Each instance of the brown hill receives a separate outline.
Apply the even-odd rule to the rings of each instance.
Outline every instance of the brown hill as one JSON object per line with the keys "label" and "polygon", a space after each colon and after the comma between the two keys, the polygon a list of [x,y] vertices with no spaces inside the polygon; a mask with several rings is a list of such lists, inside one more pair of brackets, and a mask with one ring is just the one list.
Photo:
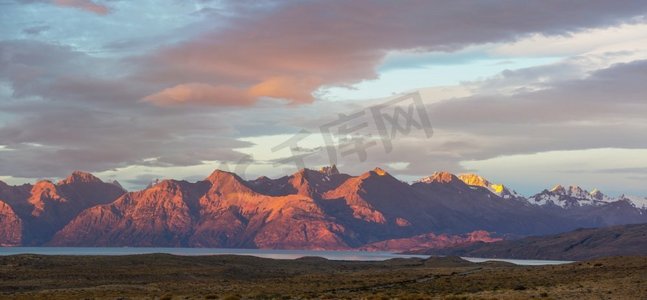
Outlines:
{"label": "brown hill", "polygon": [[392,239],[368,244],[361,247],[360,250],[373,251],[384,251],[407,252],[434,249],[443,249],[453,247],[468,245],[479,242],[489,243],[503,240],[502,238],[492,237],[490,233],[485,231],[475,231],[469,233],[457,235],[439,234],[429,233],[406,238]]}
{"label": "brown hill", "polygon": [[428,254],[441,254],[491,258],[545,259],[566,260],[580,260],[611,256],[647,256],[647,224],[633,224],[611,227],[582,229],[550,236],[530,237],[517,240],[511,240],[492,243],[477,243],[468,246],[436,250],[423,251]]}

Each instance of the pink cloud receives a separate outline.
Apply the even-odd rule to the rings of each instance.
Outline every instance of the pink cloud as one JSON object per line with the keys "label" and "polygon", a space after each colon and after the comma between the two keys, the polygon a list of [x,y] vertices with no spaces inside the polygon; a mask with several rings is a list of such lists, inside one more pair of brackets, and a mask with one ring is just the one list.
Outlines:
{"label": "pink cloud", "polygon": [[[620,6],[601,1],[586,4],[571,2],[548,3],[540,2],[529,4],[524,2],[506,1],[490,3],[486,5],[475,4],[471,1],[455,1],[439,3],[431,1],[409,1],[404,5],[395,1],[331,1],[316,2],[287,2],[266,10],[243,11],[226,26],[198,36],[188,41],[165,48],[145,59],[145,71],[138,75],[139,79],[160,83],[168,87],[193,82],[203,82],[224,89],[227,85],[231,90],[225,95],[242,97],[240,101],[247,104],[255,102],[249,98],[269,97],[286,99],[294,103],[311,103],[314,99],[313,93],[322,87],[349,85],[378,77],[377,68],[389,51],[450,51],[474,44],[514,40],[525,34],[536,32],[562,34],[581,29],[592,23],[606,25],[616,23],[614,18],[601,18],[590,11],[613,12],[617,14],[634,14],[645,9],[645,5],[631,4]],[[219,98],[185,97],[175,103],[197,102],[217,105],[224,103]],[[537,18],[537,11],[550,13]],[[163,90],[160,94],[168,94],[170,90]]]}
{"label": "pink cloud", "polygon": [[319,87],[321,85],[321,81],[316,78],[297,78],[284,76],[282,77],[272,77],[264,80],[258,84],[252,86],[249,90],[250,95],[257,97],[268,97],[282,99],[289,99],[296,103],[307,103],[313,101],[312,91]]}
{"label": "pink cloud", "polygon": [[229,86],[216,86],[200,83],[189,83],[177,85],[173,87],[165,89],[159,92],[145,97],[143,100],[149,102],[162,106],[166,106],[190,103],[206,104],[226,106],[247,106],[253,104],[256,100],[248,92]]}
{"label": "pink cloud", "polygon": [[52,2],[56,5],[60,6],[76,8],[90,12],[100,15],[107,15],[109,12],[109,8],[104,5],[98,4],[90,0],[53,0]]}

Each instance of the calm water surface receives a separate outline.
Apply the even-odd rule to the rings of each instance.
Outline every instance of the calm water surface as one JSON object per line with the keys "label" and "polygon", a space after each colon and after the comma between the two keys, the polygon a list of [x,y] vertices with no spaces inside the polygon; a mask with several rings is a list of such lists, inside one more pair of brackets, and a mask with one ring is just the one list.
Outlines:
{"label": "calm water surface", "polygon": [[130,255],[159,253],[188,256],[221,255],[247,255],[266,258],[279,259],[295,259],[308,256],[312,256],[321,257],[332,260],[373,261],[381,261],[396,258],[410,258],[414,257],[425,258],[429,256],[419,255],[404,255],[386,252],[344,251],[321,251],[299,250],[244,249],[197,248],[167,248],[151,247],[152,248],[127,247],[116,248],[107,247],[11,247],[7,248],[0,248],[0,255],[30,254],[51,255],[101,255],[105,256],[116,255]]}
{"label": "calm water surface", "polygon": [[571,263],[575,261],[546,260],[534,260],[512,259],[502,259],[484,258],[462,257],[464,259],[473,262],[478,263],[488,261],[496,261],[507,262],[519,265],[527,265],[531,266],[536,265],[534,266],[543,265],[557,265]]}
{"label": "calm water surface", "polygon": [[[146,248],[137,248],[123,247],[119,248],[103,247],[8,247],[4,248],[0,247],[0,256],[8,255],[27,254],[52,255],[98,255],[102,256],[121,255],[131,255],[161,253],[188,256],[219,255],[247,255],[265,258],[280,259],[295,259],[308,256],[321,257],[332,260],[367,261],[381,261],[396,258],[426,258],[429,256],[421,255],[398,254],[389,252],[342,251],[283,250],[253,249],[230,249],[208,248],[160,248],[156,247]],[[505,259],[463,258],[473,262],[481,262],[489,260],[503,261],[521,265],[545,265],[571,263],[567,261],[527,260]]]}

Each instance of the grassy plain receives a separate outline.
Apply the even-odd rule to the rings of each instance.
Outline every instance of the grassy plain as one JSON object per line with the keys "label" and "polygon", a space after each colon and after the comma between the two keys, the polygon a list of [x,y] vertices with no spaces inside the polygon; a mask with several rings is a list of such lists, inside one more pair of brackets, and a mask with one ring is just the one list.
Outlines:
{"label": "grassy plain", "polygon": [[366,262],[332,261],[319,258],[306,258],[295,260],[277,260],[243,256],[206,256],[194,257],[154,254],[126,256],[50,256],[24,255],[0,257],[0,298],[17,299],[313,299],[587,299],[647,299],[647,257],[615,257],[555,266],[517,266],[505,263],[472,263],[453,257],[424,259],[397,259],[381,262]]}

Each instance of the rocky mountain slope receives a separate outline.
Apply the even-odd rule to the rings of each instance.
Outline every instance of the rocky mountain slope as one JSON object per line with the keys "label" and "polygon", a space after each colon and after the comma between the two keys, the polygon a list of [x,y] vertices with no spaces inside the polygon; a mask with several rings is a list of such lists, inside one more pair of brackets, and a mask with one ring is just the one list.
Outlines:
{"label": "rocky mountain slope", "polygon": [[21,245],[22,241],[22,222],[21,220],[10,206],[4,202],[0,200],[0,247],[11,246],[16,246]]}
{"label": "rocky mountain slope", "polygon": [[94,207],[83,212],[55,236],[50,245],[81,246],[95,245],[102,246],[184,246],[199,247],[284,248],[335,249],[348,247],[342,238],[344,228],[332,221],[310,197],[298,193],[281,196],[264,195],[254,191],[249,183],[232,173],[216,171],[205,180],[195,183],[181,181],[165,180],[143,191],[126,194],[112,203]]}
{"label": "rocky mountain slope", "polygon": [[[89,173],[75,172],[72,175],[56,183],[46,180],[40,181],[33,185],[9,186],[4,183],[0,184],[0,201],[4,201],[18,217],[18,222],[22,225],[20,245],[39,245],[50,240],[54,234],[85,209],[101,204],[112,202],[125,192],[122,188],[109,183],[105,183]],[[0,219],[10,219],[7,209],[5,212],[0,212]],[[6,242],[0,240],[0,244]]]}
{"label": "rocky mountain slope", "polygon": [[[592,227],[647,222],[647,212],[627,200],[617,200],[584,191],[543,191],[555,194],[558,200],[575,204],[557,205],[553,202],[537,203],[538,196],[528,201],[503,185],[496,185],[475,174],[458,176],[441,171],[412,184],[404,183],[378,167],[358,176],[343,175],[334,166],[316,170],[303,169],[294,174],[276,179],[264,177],[247,181],[232,173],[217,170],[203,180],[196,182],[165,180],[152,185],[141,191],[127,193],[117,184],[105,183],[88,173],[77,172],[57,183],[42,180],[34,185],[12,186],[0,183],[0,200],[6,204],[0,207],[0,224],[7,224],[0,233],[0,244],[43,245],[68,246],[159,246],[309,249],[340,249],[361,248],[384,249],[385,245],[409,245],[413,242],[450,246],[461,242],[490,241],[497,238],[558,233],[585,226]],[[465,239],[465,235],[475,231],[489,233]],[[561,196],[597,199],[577,202]]]}
{"label": "rocky mountain slope", "polygon": [[610,256],[642,256],[647,255],[647,224],[633,224],[600,228],[580,229],[573,231],[550,236],[532,237],[516,240],[503,241],[492,243],[477,243],[466,246],[443,249],[432,249],[420,253],[495,258],[542,259],[569,260],[579,260]]}

